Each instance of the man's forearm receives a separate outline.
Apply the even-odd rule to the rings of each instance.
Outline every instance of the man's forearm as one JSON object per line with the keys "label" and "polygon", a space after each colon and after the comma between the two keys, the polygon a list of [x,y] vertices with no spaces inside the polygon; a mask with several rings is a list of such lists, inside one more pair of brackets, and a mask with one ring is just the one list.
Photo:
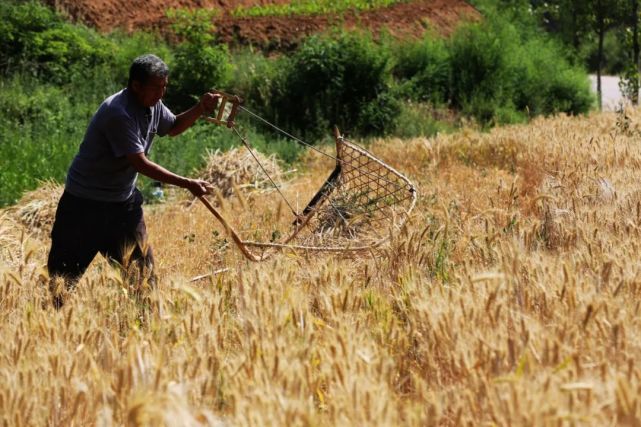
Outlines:
{"label": "man's forearm", "polygon": [[199,102],[191,108],[182,113],[178,114],[175,121],[174,125],[169,132],[169,136],[175,136],[180,134],[192,126],[195,121],[203,114],[204,110],[202,103]]}
{"label": "man's forearm", "polygon": [[187,129],[202,115],[206,113],[209,114],[217,107],[220,98],[220,94],[210,92],[206,92],[200,99],[198,103],[188,110],[176,116],[176,120],[173,127],[168,133],[169,135],[174,136],[178,135]]}
{"label": "man's forearm", "polygon": [[206,181],[199,179],[190,179],[176,174],[149,160],[143,152],[127,154],[127,159],[133,168],[138,172],[154,180],[188,189],[194,196],[199,197],[209,193],[213,190],[213,186]]}
{"label": "man's forearm", "polygon": [[150,178],[164,183],[181,187],[186,187],[188,183],[188,179],[174,173],[151,161],[144,157],[137,157],[131,160],[130,160],[134,168],[138,172]]}

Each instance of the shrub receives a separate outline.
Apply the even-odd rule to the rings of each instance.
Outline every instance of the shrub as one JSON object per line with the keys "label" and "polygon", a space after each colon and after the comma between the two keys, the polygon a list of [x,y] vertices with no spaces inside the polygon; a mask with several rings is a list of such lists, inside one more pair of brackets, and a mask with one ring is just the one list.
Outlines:
{"label": "shrub", "polygon": [[515,108],[520,111],[526,111],[531,115],[548,115],[562,112],[570,114],[578,114],[587,112],[592,104],[592,97],[586,72],[570,65],[568,61],[564,59],[563,50],[555,42],[541,38],[533,38],[524,42],[517,53],[517,58],[514,70],[515,82],[512,100]]}
{"label": "shrub", "polygon": [[309,38],[292,56],[285,64],[279,78],[274,85],[271,107],[268,109],[272,119],[283,127],[314,137],[327,134],[332,125],[359,135],[376,134],[391,126],[399,111],[399,103],[389,95],[391,76],[391,54],[384,46],[375,43],[369,35],[343,33],[331,36],[317,36]]}
{"label": "shrub", "polygon": [[511,102],[514,90],[515,76],[515,65],[513,61],[517,52],[518,34],[515,29],[509,26],[490,27],[486,24],[471,24],[463,27],[455,33],[450,43],[451,57],[451,101],[453,106],[472,113],[483,122],[487,122],[493,116],[492,112],[497,110],[499,106],[505,106]]}
{"label": "shrub", "polygon": [[409,101],[402,104],[402,111],[397,122],[394,134],[400,138],[429,137],[433,136],[440,132],[445,132],[452,131],[455,126],[455,118],[445,110],[438,110],[428,103],[417,103]]}
{"label": "shrub", "polygon": [[129,68],[134,58],[147,53],[153,53],[161,58],[168,64],[173,63],[173,51],[164,40],[160,39],[157,35],[141,32],[136,32],[131,34],[127,34],[120,31],[116,31],[107,36],[112,43],[117,47],[114,51],[114,53],[104,71],[117,86],[123,87],[127,84]]}
{"label": "shrub", "polygon": [[437,105],[446,103],[450,95],[450,56],[444,40],[428,33],[420,42],[406,42],[396,47],[397,57],[394,74],[403,83],[399,89],[399,93],[405,97],[414,101],[427,102]]}
{"label": "shrub", "polygon": [[189,43],[184,43],[176,48],[171,74],[171,85],[167,97],[168,105],[179,112],[192,106],[202,94],[211,89],[223,88],[228,83],[230,70],[229,56],[226,46],[201,46]]}
{"label": "shrub", "polygon": [[177,10],[170,11],[168,15],[174,22],[172,26],[175,33],[182,41],[174,50],[174,60],[171,74],[172,88],[167,97],[167,101],[170,106],[178,110],[183,110],[192,106],[204,92],[213,88],[222,88],[227,84],[231,71],[230,56],[226,45],[216,45],[213,33],[213,27],[211,21],[215,12],[202,9],[193,11]]}
{"label": "shrub", "polygon": [[45,30],[50,27],[51,21],[57,21],[57,18],[51,10],[34,1],[25,3],[19,3],[13,0],[0,2],[0,45],[3,47],[0,50],[0,63],[5,71],[14,67],[19,63],[26,59],[26,49],[30,43],[30,37],[34,34]]}
{"label": "shrub", "polygon": [[451,105],[472,116],[484,124],[521,122],[529,115],[563,113],[576,114],[588,112],[592,102],[587,75],[584,71],[570,65],[560,47],[538,34],[530,32],[526,37],[512,25],[499,17],[495,17],[480,24],[467,25],[457,31],[449,43],[451,63]]}
{"label": "shrub", "polygon": [[589,82],[583,73],[573,69],[566,69],[557,74],[551,76],[549,83],[546,89],[546,95],[547,102],[545,110],[546,113],[564,112],[574,114],[586,113],[595,104],[595,96],[591,93]]}
{"label": "shrub", "polygon": [[281,56],[272,58],[264,55],[260,53],[256,53],[249,49],[245,49],[235,53],[232,62],[234,67],[233,72],[234,78],[230,83],[229,91],[242,97],[247,105],[252,109],[265,115],[271,106],[275,83],[278,79],[285,65],[285,58]]}
{"label": "shrub", "polygon": [[109,62],[116,48],[109,40],[82,26],[68,23],[47,7],[34,1],[20,2],[9,1],[0,3],[0,44],[3,48],[0,52],[0,63],[5,74],[20,69],[31,72],[53,82],[67,83],[74,74],[81,74],[88,68]]}
{"label": "shrub", "polygon": [[378,93],[380,94],[370,102],[364,103],[358,115],[357,128],[359,133],[366,135],[387,135],[393,133],[396,128],[396,123],[394,119],[399,116],[401,109],[401,104],[396,97],[388,91]]}

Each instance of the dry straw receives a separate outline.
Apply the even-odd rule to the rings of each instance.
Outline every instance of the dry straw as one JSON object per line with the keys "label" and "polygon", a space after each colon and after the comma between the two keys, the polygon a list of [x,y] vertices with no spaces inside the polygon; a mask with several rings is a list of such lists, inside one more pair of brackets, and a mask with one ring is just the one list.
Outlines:
{"label": "dry straw", "polygon": [[6,213],[0,213],[0,264],[9,264],[14,258],[15,254],[19,254],[21,250],[21,246],[20,225],[18,224]]}
{"label": "dry straw", "polygon": [[[233,148],[225,152],[218,150],[214,152],[209,152],[205,158],[205,166],[198,173],[198,178],[211,182],[226,198],[234,192],[235,187],[242,189],[263,189],[272,188],[272,184],[252,155],[242,146],[241,148]],[[272,154],[267,156],[255,150],[254,153],[269,175],[275,182],[279,183],[283,181],[287,173],[283,171],[276,156]]]}
{"label": "dry straw", "polygon": [[64,189],[63,185],[52,180],[41,182],[38,188],[23,195],[16,205],[15,205],[8,210],[12,217],[27,230],[27,232],[42,238],[48,237],[54,222],[56,209],[60,198]]}

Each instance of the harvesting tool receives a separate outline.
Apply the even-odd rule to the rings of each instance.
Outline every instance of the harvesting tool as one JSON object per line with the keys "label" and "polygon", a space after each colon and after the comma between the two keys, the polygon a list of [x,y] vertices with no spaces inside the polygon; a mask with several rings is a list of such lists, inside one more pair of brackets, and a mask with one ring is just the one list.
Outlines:
{"label": "harvesting tool", "polygon": [[[204,195],[198,198],[223,226],[228,234],[245,257],[252,261],[263,261],[277,251],[284,249],[333,252],[369,250],[384,243],[405,224],[416,204],[417,190],[409,179],[362,147],[346,139],[336,127],[334,134],[336,154],[331,155],[281,129],[243,106],[243,100],[237,96],[218,91],[213,91],[221,97],[213,115],[204,119],[218,126],[225,126],[235,133],[256,162],[291,213],[290,220],[278,221],[280,214],[270,223],[271,229],[252,229],[244,231],[246,238]],[[235,117],[241,111],[294,141],[333,160],[334,168],[320,188],[310,199],[303,209],[296,209],[269,174],[245,136],[240,131]]]}

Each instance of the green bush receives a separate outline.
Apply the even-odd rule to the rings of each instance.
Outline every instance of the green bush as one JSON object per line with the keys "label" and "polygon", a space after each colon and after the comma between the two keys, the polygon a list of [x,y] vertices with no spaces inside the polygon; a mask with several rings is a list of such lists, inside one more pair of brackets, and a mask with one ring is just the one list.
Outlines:
{"label": "green bush", "polygon": [[397,57],[394,74],[402,83],[399,89],[399,94],[412,101],[429,102],[435,105],[441,105],[448,101],[450,94],[450,55],[444,40],[431,34],[426,36],[419,42],[403,42],[396,47]]}
{"label": "green bush", "polygon": [[229,81],[231,69],[230,56],[226,45],[217,45],[213,36],[212,12],[207,10],[196,10],[192,12],[183,10],[173,10],[168,13],[169,17],[174,20],[172,27],[175,33],[182,41],[174,50],[174,59],[171,74],[172,86],[167,95],[168,106],[180,111],[184,110],[190,107],[198,100],[200,95],[211,89],[223,88]]}
{"label": "green bush", "polygon": [[[109,80],[115,82],[119,88],[125,87],[128,81],[128,76],[130,65],[135,58],[143,54],[152,53],[162,58],[165,62],[169,64],[173,63],[173,51],[167,43],[156,35],[142,32],[136,32],[131,34],[127,34],[117,30],[106,37],[117,47],[114,51],[109,63],[102,67],[94,67],[94,69],[106,74]],[[172,79],[170,75],[170,89]]]}
{"label": "green bush", "polygon": [[409,101],[404,103],[396,125],[394,135],[402,138],[425,137],[430,137],[438,134],[436,133],[453,131],[455,126],[455,120],[447,110],[437,110],[431,103],[417,103]]}
{"label": "green bush", "polygon": [[561,112],[576,114],[584,113],[588,111],[594,106],[595,98],[591,92],[589,82],[586,78],[584,73],[573,69],[566,69],[555,75],[551,76],[546,91],[547,97],[546,114]]}
{"label": "green bush", "polygon": [[107,39],[83,26],[68,23],[50,9],[36,1],[22,2],[9,1],[0,3],[0,43],[3,47],[0,51],[0,63],[5,74],[18,70],[22,70],[33,73],[53,82],[68,83],[74,74],[81,74],[87,69],[110,61],[116,46]]}
{"label": "green bush", "polygon": [[10,70],[23,61],[28,59],[26,50],[30,43],[32,35],[44,31],[50,27],[52,22],[58,23],[58,19],[50,9],[34,1],[23,3],[19,3],[14,0],[0,2],[0,45],[3,47],[0,50],[0,63],[3,67],[3,71]]}
{"label": "green bush", "polygon": [[401,109],[401,104],[397,98],[389,91],[378,93],[378,96],[369,102],[363,104],[358,114],[357,128],[359,134],[366,135],[388,135],[393,133],[396,128],[396,123],[395,119],[400,115]]}
{"label": "green bush", "polygon": [[527,110],[531,115],[548,115],[562,112],[570,114],[579,114],[587,112],[592,105],[593,101],[587,76],[584,71],[570,65],[567,61],[563,60],[563,54],[560,47],[551,41],[539,38],[535,38],[524,43],[519,53],[519,59],[515,70],[517,78],[513,100],[516,108],[521,111]]}
{"label": "green bush", "polygon": [[514,61],[518,48],[519,36],[514,28],[506,25],[497,28],[486,24],[472,24],[463,27],[455,33],[450,42],[451,66],[451,102],[453,106],[473,115],[482,122],[487,123],[494,117],[494,113],[501,107],[511,104],[514,91],[516,65]]}
{"label": "green bush", "polygon": [[171,85],[167,94],[167,102],[169,106],[177,111],[182,111],[192,106],[202,94],[211,89],[217,89],[226,86],[229,79],[230,67],[229,56],[226,46],[201,46],[188,43],[184,43],[176,48],[173,64],[171,68]]}
{"label": "green bush", "polygon": [[580,114],[588,111],[592,103],[587,73],[570,65],[560,47],[536,34],[529,32],[527,38],[512,25],[499,17],[481,23],[466,25],[457,31],[449,42],[451,63],[451,82],[450,103],[455,108],[485,124],[511,123],[525,120],[530,115],[559,113]]}
{"label": "green bush", "polygon": [[286,57],[268,57],[260,53],[257,53],[250,49],[246,49],[235,52],[232,60],[233,66],[233,78],[230,82],[229,88],[229,92],[241,96],[249,109],[254,110],[263,114],[267,112],[271,106],[275,85],[283,68]]}
{"label": "green bush", "polygon": [[400,110],[399,104],[390,94],[392,56],[387,48],[376,43],[368,35],[343,33],[327,36],[317,36],[309,38],[285,63],[278,79],[274,82],[270,105],[266,112],[272,120],[284,128],[311,137],[326,135],[335,124],[343,130],[357,135],[379,134],[392,125]]}

